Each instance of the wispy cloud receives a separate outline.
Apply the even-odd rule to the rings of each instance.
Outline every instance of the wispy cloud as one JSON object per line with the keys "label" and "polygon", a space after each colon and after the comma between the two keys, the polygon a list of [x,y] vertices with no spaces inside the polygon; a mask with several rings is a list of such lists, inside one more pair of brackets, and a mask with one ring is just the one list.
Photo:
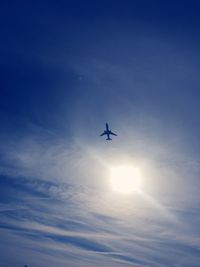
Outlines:
{"label": "wispy cloud", "polygon": [[[89,266],[105,266],[108,264],[112,266],[168,266],[180,261],[180,258],[188,261],[184,250],[190,251],[190,262],[191,266],[195,266],[195,262],[199,259],[198,249],[200,240],[186,228],[181,228],[172,222],[163,220],[160,214],[153,209],[143,213],[138,212],[138,209],[143,209],[142,202],[133,206],[132,201],[136,201],[136,198],[131,198],[127,201],[112,202],[111,199],[102,192],[95,192],[88,187],[83,190],[79,187],[73,186],[64,186],[65,194],[72,196],[69,198],[64,196],[56,186],[51,185],[43,180],[39,180],[31,187],[28,181],[24,183],[24,179],[18,178],[17,183],[32,189],[28,194],[23,194],[20,187],[15,187],[16,183],[15,179],[9,186],[15,188],[15,205],[12,204],[12,200],[1,211],[1,217],[0,224],[2,241],[1,246],[1,250],[8,249],[16,253],[20,251],[27,252],[24,258],[28,260],[27,256],[35,258],[31,261],[33,266],[40,264],[47,267],[50,261],[55,262],[55,258],[59,257],[59,262],[60,266],[64,266],[66,260],[73,265],[82,266],[83,259],[87,261]],[[37,196],[42,192],[46,192],[46,197]],[[22,259],[18,259],[21,265]],[[180,262],[181,266],[187,266]],[[10,258],[10,263],[14,263]]]}

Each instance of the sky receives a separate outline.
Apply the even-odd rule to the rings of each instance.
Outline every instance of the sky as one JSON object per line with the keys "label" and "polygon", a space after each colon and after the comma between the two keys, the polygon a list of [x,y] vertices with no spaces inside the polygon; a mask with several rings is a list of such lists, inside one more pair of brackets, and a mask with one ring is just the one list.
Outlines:
{"label": "sky", "polygon": [[[0,267],[16,266],[41,267],[96,267],[100,266],[121,267],[198,267],[200,260],[200,143],[199,139],[200,133],[199,119],[200,109],[200,51],[200,19],[199,15],[200,3],[196,1],[99,0],[93,1],[64,0],[50,1],[5,1],[1,3],[0,14],[1,39],[0,46],[0,221]],[[140,188],[128,194],[114,191],[111,185],[112,171],[123,166],[130,166],[139,170]],[[105,128],[106,121],[117,136],[110,142],[99,136]]]}

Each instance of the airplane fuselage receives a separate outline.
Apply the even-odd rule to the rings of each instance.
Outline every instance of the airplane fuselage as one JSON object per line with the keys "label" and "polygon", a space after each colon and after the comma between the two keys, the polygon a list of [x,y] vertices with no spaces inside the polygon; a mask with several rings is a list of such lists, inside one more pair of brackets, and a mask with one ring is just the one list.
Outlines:
{"label": "airplane fuselage", "polygon": [[111,131],[109,129],[108,123],[106,123],[106,132],[105,132],[107,136],[107,139],[105,140],[112,140],[110,137]]}

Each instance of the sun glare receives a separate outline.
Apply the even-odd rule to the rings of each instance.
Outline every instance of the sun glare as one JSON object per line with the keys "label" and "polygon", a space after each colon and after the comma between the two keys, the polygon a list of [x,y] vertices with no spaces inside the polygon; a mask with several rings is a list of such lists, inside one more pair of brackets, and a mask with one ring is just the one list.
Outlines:
{"label": "sun glare", "polygon": [[111,186],[113,190],[121,193],[130,193],[136,191],[138,191],[140,187],[140,180],[139,171],[138,169],[133,167],[134,166],[128,166],[125,165],[121,166],[115,167],[111,169]]}

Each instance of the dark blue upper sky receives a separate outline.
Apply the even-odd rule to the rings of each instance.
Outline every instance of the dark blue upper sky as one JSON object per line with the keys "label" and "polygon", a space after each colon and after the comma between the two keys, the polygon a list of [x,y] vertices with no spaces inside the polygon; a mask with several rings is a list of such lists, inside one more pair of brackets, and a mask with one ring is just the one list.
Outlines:
{"label": "dark blue upper sky", "polygon": [[[196,267],[199,263],[199,204],[200,200],[199,183],[199,154],[200,72],[200,3],[196,1],[149,1],[145,0],[119,1],[4,1],[0,8],[0,27],[1,31],[0,54],[0,192],[0,263],[2,267],[27,265],[31,267],[61,266],[184,266]],[[141,195],[124,196],[116,195],[110,190],[109,179],[109,170],[113,165],[133,164],[141,170],[143,183]],[[109,122],[113,130],[118,133],[118,137],[108,144],[98,136],[105,126],[105,122]]]}

